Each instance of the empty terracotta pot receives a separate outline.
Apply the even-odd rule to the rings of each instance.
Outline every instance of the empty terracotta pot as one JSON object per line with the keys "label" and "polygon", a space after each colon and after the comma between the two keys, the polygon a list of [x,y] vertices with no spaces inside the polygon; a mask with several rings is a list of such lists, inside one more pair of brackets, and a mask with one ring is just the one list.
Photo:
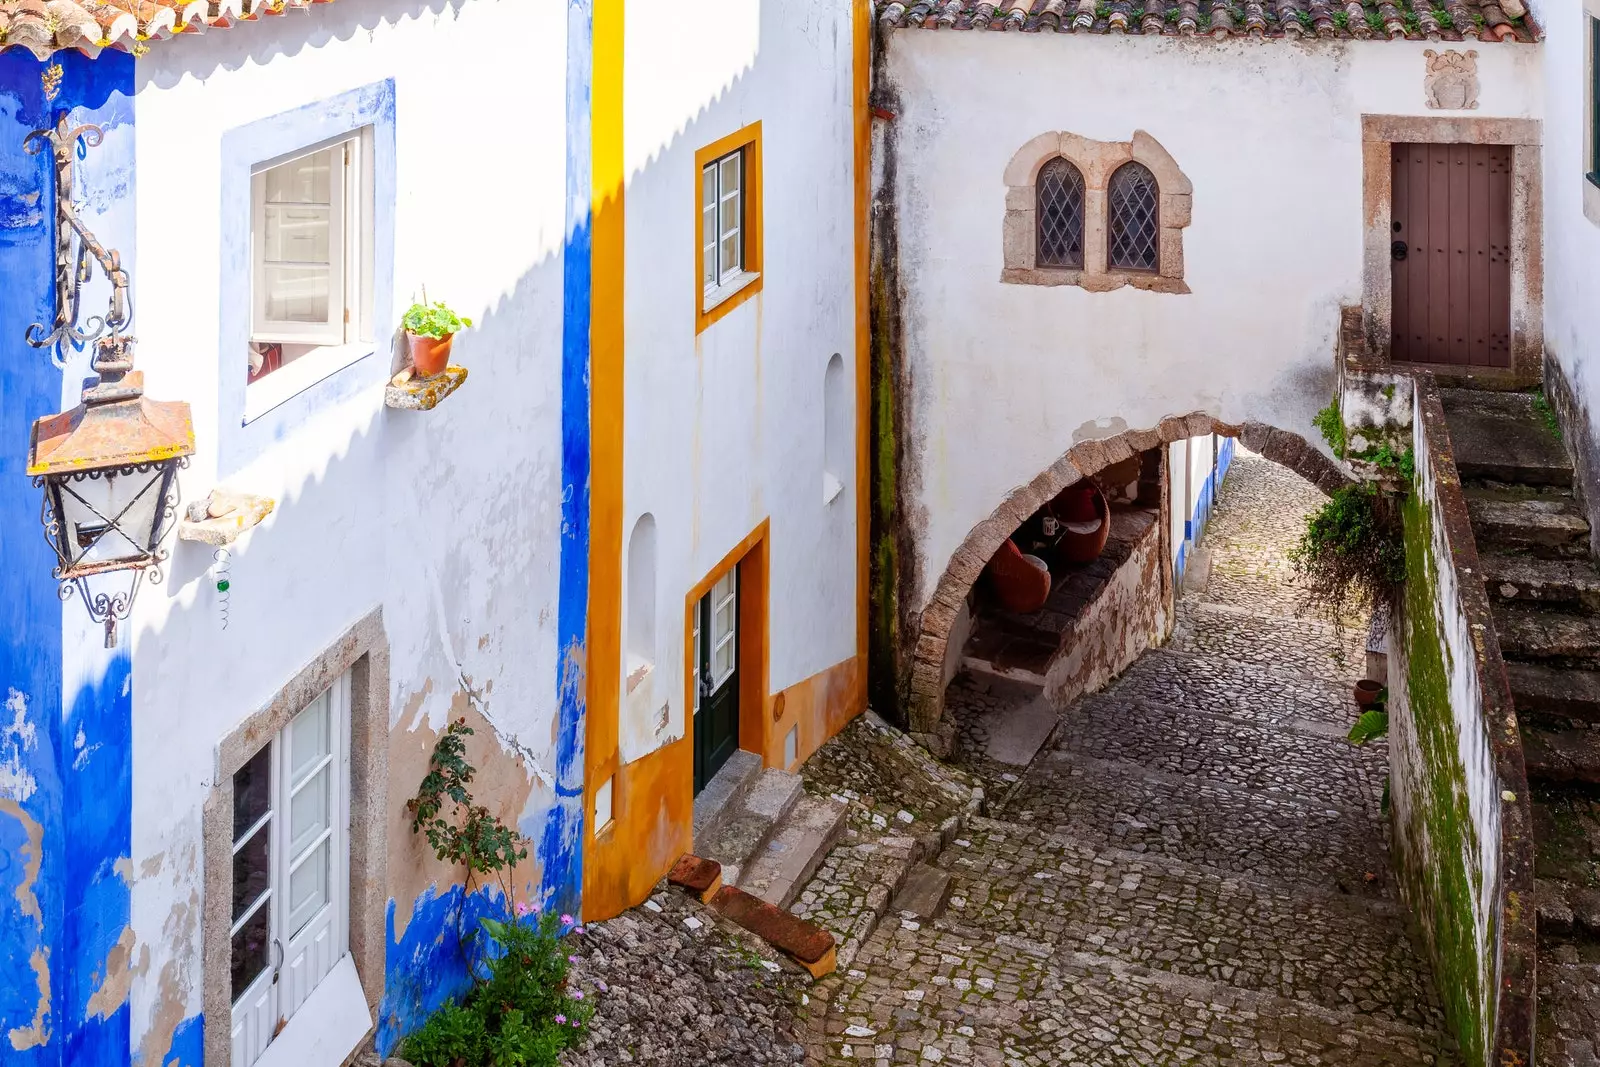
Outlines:
{"label": "empty terracotta pot", "polygon": [[412,363],[418,377],[430,378],[441,374],[448,365],[453,341],[453,334],[447,334],[439,338],[435,338],[407,332],[407,336]]}
{"label": "empty terracotta pot", "polygon": [[1088,563],[1097,559],[1105,547],[1109,534],[1109,507],[1101,491],[1091,480],[1085,479],[1063,491],[1050,505],[1051,511],[1066,527],[1056,545],[1055,552],[1058,559],[1070,563]]}
{"label": "empty terracotta pot", "polygon": [[1364,709],[1371,708],[1378,703],[1383,687],[1378,681],[1363,679],[1355,682],[1353,690],[1354,699],[1358,706]]}

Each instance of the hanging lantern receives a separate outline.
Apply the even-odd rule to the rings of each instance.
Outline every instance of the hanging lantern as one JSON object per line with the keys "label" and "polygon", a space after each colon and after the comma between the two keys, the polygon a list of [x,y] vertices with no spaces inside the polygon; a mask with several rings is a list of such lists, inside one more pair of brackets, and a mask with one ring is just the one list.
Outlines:
{"label": "hanging lantern", "polygon": [[[134,339],[121,333],[131,318],[127,296],[130,280],[115,250],[106,250],[80,220],[72,204],[73,164],[79,142],[98,146],[103,134],[98,126],[72,127],[63,112],[54,129],[30,132],[23,145],[30,153],[51,145],[55,165],[57,242],[56,313],[52,325],[34,324],[25,335],[29,345],[53,348],[58,365],[66,365],[64,345],[96,344],[92,366],[99,378],[86,386],[76,409],[38,419],[33,426],[27,473],[43,491],[42,524],[59,561],[53,572],[65,601],[77,590],[93,620],[104,625],[107,648],[116,644],[118,622],[127,618],[143,577],[159,582],[163,539],[177,519],[179,498],[176,474],[195,450],[189,404],[151,401],[143,396],[143,374],[133,370]],[[108,312],[79,325],[78,306],[81,286],[90,279],[95,262],[113,286]],[[91,577],[131,571],[131,582],[124,591],[90,590]]]}
{"label": "hanging lantern", "polygon": [[[27,473],[44,492],[42,519],[45,532],[60,561],[54,572],[65,600],[76,589],[94,620],[105,624],[107,648],[115,646],[117,620],[126,618],[146,570],[159,582],[159,565],[167,556],[160,544],[178,517],[177,471],[195,450],[188,403],[154,401],[143,396],[142,373],[132,370],[132,338],[101,339],[94,364],[100,380],[84,389],[80,405],[70,411],[42,418],[34,423]],[[125,593],[91,593],[87,580],[94,575],[132,570],[132,583]]]}

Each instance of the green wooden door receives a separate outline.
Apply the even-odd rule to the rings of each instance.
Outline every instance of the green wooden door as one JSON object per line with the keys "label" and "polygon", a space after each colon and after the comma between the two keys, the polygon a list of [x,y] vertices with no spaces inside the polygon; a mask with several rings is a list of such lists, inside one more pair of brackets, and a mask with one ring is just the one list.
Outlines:
{"label": "green wooden door", "polygon": [[698,673],[694,714],[694,787],[697,794],[738,748],[738,586],[736,566],[702,598],[695,613],[694,642],[694,662]]}

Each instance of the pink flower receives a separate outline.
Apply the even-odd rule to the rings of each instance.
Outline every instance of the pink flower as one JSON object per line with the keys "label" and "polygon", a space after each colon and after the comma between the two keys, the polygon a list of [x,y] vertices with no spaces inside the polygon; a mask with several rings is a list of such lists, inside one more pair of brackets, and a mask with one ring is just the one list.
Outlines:
{"label": "pink flower", "polygon": [[574,998],[580,1000],[584,999],[584,994],[582,990],[575,990],[573,994]]}
{"label": "pink flower", "polygon": [[595,983],[599,991],[603,993],[609,992],[609,989],[606,983],[602,980],[596,979]]}
{"label": "pink flower", "polygon": [[576,934],[581,935],[585,933],[585,928],[580,925],[575,928],[573,932]]}
{"label": "pink flower", "polygon": [[565,926],[569,926],[573,924],[574,920],[570,914],[564,914],[560,916],[560,922]]}
{"label": "pink flower", "polygon": [[568,1021],[564,1014],[557,1014],[555,1017],[555,1022],[558,1024],[564,1024]]}
{"label": "pink flower", "polygon": [[575,955],[569,955],[568,962],[575,965],[579,962],[579,958]]}
{"label": "pink flower", "polygon": [[515,912],[518,917],[526,917],[533,909],[526,901],[518,901],[515,905]]}
{"label": "pink flower", "polygon": [[573,1020],[570,1025],[574,1028],[578,1028],[580,1024],[577,1020]]}

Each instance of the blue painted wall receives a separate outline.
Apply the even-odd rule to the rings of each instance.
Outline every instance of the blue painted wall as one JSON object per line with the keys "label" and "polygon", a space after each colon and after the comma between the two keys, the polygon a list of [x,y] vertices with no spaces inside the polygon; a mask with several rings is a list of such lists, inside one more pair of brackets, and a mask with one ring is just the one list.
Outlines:
{"label": "blue painted wall", "polygon": [[[50,126],[56,110],[70,108],[74,119],[107,125],[107,142],[81,158],[78,194],[98,235],[133,265],[132,56],[109,53],[93,63],[72,53],[46,64],[15,50],[0,54],[0,444],[0,633],[0,1062],[19,1067],[64,1064],[98,1067],[130,1062],[129,1016],[126,1004],[106,1018],[89,1017],[88,1002],[104,975],[106,956],[129,920],[129,888],[115,869],[131,845],[131,682],[126,655],[74,657],[89,677],[64,678],[63,612],[50,571],[55,561],[39,526],[40,497],[24,474],[31,422],[60,408],[63,376],[46,351],[29,347],[22,338],[28,323],[53,319],[54,195],[50,156],[24,154],[21,141],[30,130]],[[69,353],[67,377],[75,387],[87,364],[86,353]],[[40,969],[48,985],[49,1011],[41,1015]],[[97,297],[85,301],[85,311],[99,311]]]}

